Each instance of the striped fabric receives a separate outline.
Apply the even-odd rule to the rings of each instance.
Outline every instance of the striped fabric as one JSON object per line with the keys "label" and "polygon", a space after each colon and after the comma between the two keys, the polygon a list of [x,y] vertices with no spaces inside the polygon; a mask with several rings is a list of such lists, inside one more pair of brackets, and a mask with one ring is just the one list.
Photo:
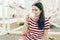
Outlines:
{"label": "striped fabric", "polygon": [[38,27],[38,26],[34,18],[30,18],[29,17],[28,22],[29,31],[26,36],[27,40],[41,40],[43,38],[44,34],[44,29],[49,29],[50,25],[50,24],[47,18],[45,18],[45,26],[43,30],[39,30]]}

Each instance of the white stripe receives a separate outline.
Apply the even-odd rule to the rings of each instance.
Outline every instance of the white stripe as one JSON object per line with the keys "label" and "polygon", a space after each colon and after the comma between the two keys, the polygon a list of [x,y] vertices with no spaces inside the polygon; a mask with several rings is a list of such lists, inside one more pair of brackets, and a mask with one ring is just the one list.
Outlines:
{"label": "white stripe", "polygon": [[31,20],[30,19],[31,22],[35,23],[37,22],[35,22]]}
{"label": "white stripe", "polygon": [[39,33],[45,33],[43,31]]}
{"label": "white stripe", "polygon": [[35,29],[36,30],[38,29],[36,28],[37,29],[33,28],[28,28],[31,30]]}
{"label": "white stripe", "polygon": [[32,34],[37,36],[40,37],[42,36],[42,34],[38,35],[39,34]]}
{"label": "white stripe", "polygon": [[45,24],[45,26],[49,25],[50,27],[50,24]]}
{"label": "white stripe", "polygon": [[43,27],[45,28],[49,28],[51,26],[46,26],[48,27]]}
{"label": "white stripe", "polygon": [[37,35],[37,36],[42,34],[40,33],[41,34],[37,33],[34,32],[35,33],[32,32],[29,34],[33,35]]}
{"label": "white stripe", "polygon": [[26,36],[26,40],[30,40],[27,38]]}
{"label": "white stripe", "polygon": [[40,30],[29,28],[30,29],[36,31],[42,31],[44,30]]}
{"label": "white stripe", "polygon": [[37,37],[33,35],[34,38],[37,39],[39,39]]}
{"label": "white stripe", "polygon": [[35,20],[34,17],[32,20],[36,21]]}
{"label": "white stripe", "polygon": [[50,21],[46,21],[45,24],[49,22]]}
{"label": "white stripe", "polygon": [[32,34],[43,34],[45,32],[41,31],[43,32],[37,32],[31,31]]}
{"label": "white stripe", "polygon": [[31,33],[36,33],[40,34],[40,32],[37,32],[31,31]]}
{"label": "white stripe", "polygon": [[37,39],[40,38],[42,38],[42,33],[41,35],[33,34],[33,37]]}
{"label": "white stripe", "polygon": [[31,25],[36,26],[38,25],[32,24],[34,23],[29,22]]}
{"label": "white stripe", "polygon": [[42,36],[38,37],[40,36],[38,35],[35,36],[33,33],[33,37],[38,40],[38,38],[41,38],[42,40]]}
{"label": "white stripe", "polygon": [[43,34],[38,35],[38,32],[37,34],[31,33],[30,33],[35,39],[42,38],[42,36]]}
{"label": "white stripe", "polygon": [[33,39],[28,35],[27,33],[27,37],[29,37],[29,39]]}
{"label": "white stripe", "polygon": [[39,28],[34,26],[29,25],[30,27],[35,28]]}

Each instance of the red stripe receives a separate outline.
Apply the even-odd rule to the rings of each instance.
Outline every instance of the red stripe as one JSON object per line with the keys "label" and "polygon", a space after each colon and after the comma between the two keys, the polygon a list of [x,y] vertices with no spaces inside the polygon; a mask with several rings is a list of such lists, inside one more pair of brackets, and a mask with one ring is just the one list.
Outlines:
{"label": "red stripe", "polygon": [[50,21],[47,19],[45,19],[45,22]]}
{"label": "red stripe", "polygon": [[34,35],[37,39],[38,38],[36,34],[35,36],[33,33],[33,37]]}
{"label": "red stripe", "polygon": [[46,22],[50,20],[45,20],[45,22]]}
{"label": "red stripe", "polygon": [[29,31],[33,32],[37,32],[35,33],[39,32],[42,33],[40,32],[44,32],[44,30],[40,31],[32,30]]}
{"label": "red stripe", "polygon": [[36,25],[29,23],[29,27],[30,26],[38,28],[38,25]]}
{"label": "red stripe", "polygon": [[[43,31],[36,31],[36,33],[44,33],[44,29]],[[33,29],[31,32],[35,32]]]}
{"label": "red stripe", "polygon": [[49,28],[43,28],[46,29],[51,29]]}
{"label": "red stripe", "polygon": [[44,34],[43,34],[39,35],[37,36],[40,37],[44,36]]}
{"label": "red stripe", "polygon": [[46,27],[43,29],[47,29],[45,28],[50,29],[50,27]]}
{"label": "red stripe", "polygon": [[28,21],[31,23],[35,25],[37,25],[31,21]]}
{"label": "red stripe", "polygon": [[29,28],[30,31],[38,32],[40,31],[33,30],[31,29],[33,28]]}
{"label": "red stripe", "polygon": [[42,39],[42,36],[34,35],[33,33],[34,38],[37,39]]}
{"label": "red stripe", "polygon": [[35,36],[33,33],[33,36],[35,39],[38,38],[36,34]]}
{"label": "red stripe", "polygon": [[50,25],[50,23],[46,23],[45,25]]}
{"label": "red stripe", "polygon": [[30,25],[38,28],[38,27],[37,23],[36,25],[31,23],[27,23]]}
{"label": "red stripe", "polygon": [[29,29],[31,31],[38,32],[42,32],[44,31],[40,31]]}
{"label": "red stripe", "polygon": [[30,40],[31,40],[27,35],[26,37]]}
{"label": "red stripe", "polygon": [[29,32],[27,35],[27,36],[30,40],[33,39],[30,34]]}
{"label": "red stripe", "polygon": [[35,21],[34,20],[30,18],[32,21],[37,22]]}
{"label": "red stripe", "polygon": [[[31,22],[35,23],[37,22],[35,22],[31,20],[30,19]],[[28,20],[28,22],[29,22],[29,21]]]}
{"label": "red stripe", "polygon": [[33,37],[31,37],[35,40],[37,40]]}
{"label": "red stripe", "polygon": [[34,28],[34,29],[30,27],[29,29],[34,31],[38,31],[39,33],[39,30],[38,30]]}
{"label": "red stripe", "polygon": [[44,35],[40,36],[38,36],[38,39],[42,39],[42,38]]}
{"label": "red stripe", "polygon": [[39,32],[44,30],[42,30],[36,29],[28,28],[32,30],[38,31]]}
{"label": "red stripe", "polygon": [[43,25],[47,27],[48,26],[50,26],[50,24],[45,24],[47,25]]}
{"label": "red stripe", "polygon": [[36,26],[38,25],[31,24],[33,23],[27,23],[32,26]]}
{"label": "red stripe", "polygon": [[29,26],[29,28],[33,29],[37,29],[39,28],[34,28]]}
{"label": "red stripe", "polygon": [[41,37],[37,39],[42,39],[42,37]]}
{"label": "red stripe", "polygon": [[32,39],[36,40],[33,36],[29,34],[28,37],[29,35]]}
{"label": "red stripe", "polygon": [[47,24],[51,24],[48,22],[44,23]]}
{"label": "red stripe", "polygon": [[43,30],[31,29],[30,28],[31,31],[42,32]]}
{"label": "red stripe", "polygon": [[[40,33],[40,32],[36,33],[35,32],[30,32],[33,33],[34,35],[38,35],[39,36],[39,35],[42,36],[42,34],[44,34],[44,33]],[[40,33],[40,34],[39,33]]]}
{"label": "red stripe", "polygon": [[30,38],[36,40],[33,36],[28,33],[28,34],[27,38],[29,35]]}
{"label": "red stripe", "polygon": [[29,25],[33,26],[35,25],[33,25],[29,23]]}
{"label": "red stripe", "polygon": [[38,27],[33,26],[29,25],[29,27],[36,28],[38,29]]}
{"label": "red stripe", "polygon": [[[38,38],[41,39],[43,35],[39,34],[41,35],[34,35],[36,34],[30,35],[31,34],[27,35],[32,37],[32,38],[37,40]],[[35,37],[34,38],[34,36],[35,36]]]}
{"label": "red stripe", "polygon": [[50,24],[46,24],[43,26],[50,26]]}

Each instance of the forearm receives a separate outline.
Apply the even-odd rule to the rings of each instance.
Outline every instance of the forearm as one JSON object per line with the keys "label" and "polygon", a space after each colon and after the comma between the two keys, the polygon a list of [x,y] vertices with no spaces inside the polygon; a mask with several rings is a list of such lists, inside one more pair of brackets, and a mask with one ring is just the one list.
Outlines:
{"label": "forearm", "polygon": [[28,31],[28,16],[27,14],[25,20],[25,24],[24,31],[22,32],[27,33]]}
{"label": "forearm", "polygon": [[46,29],[44,31],[44,40],[48,40],[49,38],[48,31],[50,30]]}

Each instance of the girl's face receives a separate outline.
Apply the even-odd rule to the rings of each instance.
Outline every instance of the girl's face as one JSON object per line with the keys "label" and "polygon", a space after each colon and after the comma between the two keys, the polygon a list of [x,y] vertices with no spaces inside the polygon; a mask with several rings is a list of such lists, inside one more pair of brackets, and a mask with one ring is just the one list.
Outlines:
{"label": "girl's face", "polygon": [[32,6],[32,10],[35,14],[35,16],[39,16],[41,12],[41,11],[38,7],[34,6]]}

